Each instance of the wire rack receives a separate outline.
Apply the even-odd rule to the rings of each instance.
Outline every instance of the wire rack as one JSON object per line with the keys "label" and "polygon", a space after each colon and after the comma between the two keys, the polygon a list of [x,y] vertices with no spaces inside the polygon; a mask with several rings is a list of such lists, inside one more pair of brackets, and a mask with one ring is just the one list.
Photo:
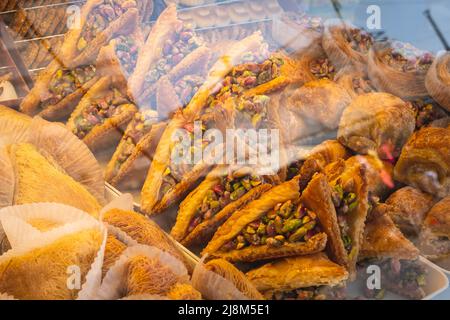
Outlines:
{"label": "wire rack", "polygon": [[[6,11],[0,12],[0,17],[15,14],[20,10],[28,11],[49,8],[55,8],[74,5],[82,5],[88,0],[71,0],[52,3],[51,0],[47,0],[38,5],[25,6],[21,5],[20,8],[16,8]],[[218,30],[235,27],[247,27],[258,24],[265,23],[269,23],[274,19],[270,18],[265,18],[263,19],[257,19],[236,23],[231,23],[224,25],[219,25],[196,28],[196,31],[203,32]],[[220,6],[226,6],[243,2],[246,0],[224,0],[190,7],[178,6],[178,11],[184,13],[197,10],[203,8],[212,8]],[[35,35],[29,38],[15,39],[14,41],[15,45],[18,45],[26,43],[32,43],[38,41],[55,39],[63,37],[65,33],[59,33],[55,34],[39,36],[41,35]],[[38,72],[45,69],[45,65],[41,67],[31,68],[28,69],[31,74]],[[149,22],[150,26],[154,24],[155,20]]]}

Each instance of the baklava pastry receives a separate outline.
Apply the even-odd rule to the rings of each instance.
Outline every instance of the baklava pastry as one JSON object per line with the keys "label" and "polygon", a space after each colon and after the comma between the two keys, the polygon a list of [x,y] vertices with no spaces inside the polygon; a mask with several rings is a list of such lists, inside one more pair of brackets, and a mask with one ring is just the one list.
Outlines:
{"label": "baklava pastry", "polygon": [[367,222],[364,236],[364,240],[359,258],[359,267],[362,269],[361,274],[367,277],[366,267],[377,265],[381,270],[381,289],[366,289],[365,294],[367,298],[383,299],[386,290],[387,290],[410,299],[421,299],[425,297],[425,292],[423,287],[426,285],[426,275],[427,271],[423,265],[419,262],[419,251],[396,227],[394,223],[388,215],[376,214],[373,219]]}
{"label": "baklava pastry", "polygon": [[316,213],[310,210],[299,201],[299,190],[298,179],[294,179],[269,189],[258,198],[234,213],[217,231],[201,254],[225,259],[229,261],[242,261],[249,262],[284,257],[298,255],[306,255],[322,251],[325,247],[327,240],[327,236],[322,230]]}
{"label": "baklava pastry", "polygon": [[354,99],[350,105],[344,111],[340,120],[338,134],[338,140],[344,145],[356,152],[362,154],[367,154],[372,151],[377,153],[381,159],[393,160],[399,156],[401,149],[409,137],[413,133],[415,126],[415,116],[410,104],[390,94],[384,93],[370,93],[361,95]]}
{"label": "baklava pastry", "polygon": [[321,253],[317,253],[311,255],[285,258],[268,263],[256,269],[247,272],[246,275],[249,279],[263,295],[266,299],[275,300],[340,300],[345,299],[345,282],[348,277],[348,273],[345,268],[329,260],[325,254]]}
{"label": "baklava pastry", "polygon": [[433,206],[426,216],[421,233],[420,238],[421,244],[427,247],[425,253],[427,257],[433,260],[437,260],[448,257],[450,256],[450,196],[447,196]]}
{"label": "baklava pastry", "polygon": [[227,261],[222,259],[214,259],[204,264],[201,262],[197,264],[192,276],[192,285],[201,292],[203,297],[210,300],[263,300],[264,298],[244,274],[233,265]]}
{"label": "baklava pastry", "polygon": [[373,39],[370,34],[365,31],[354,26],[350,23],[339,20],[329,20],[325,25],[324,34],[322,40],[322,45],[327,55],[335,67],[339,69],[350,66],[359,71],[366,72],[369,51],[373,44]]}
{"label": "baklava pastry", "polygon": [[50,120],[57,120],[67,118],[74,109],[82,97],[93,85],[98,79],[95,66],[90,64],[76,66],[69,68],[63,66],[54,59],[39,75],[33,88],[23,100],[20,106],[20,111],[29,115],[39,115],[44,118]]}
{"label": "baklava pastry", "polygon": [[303,78],[301,68],[298,61],[290,58],[280,53],[271,55],[268,50],[268,45],[264,43],[260,32],[256,32],[250,36],[232,45],[216,63],[212,66],[204,83],[194,96],[188,105],[183,111],[186,117],[191,118],[220,106],[229,98],[245,94],[246,96],[261,95],[265,95],[279,90],[291,83],[295,83]]}
{"label": "baklava pastry", "polygon": [[361,165],[365,167],[366,178],[368,186],[369,198],[371,202],[379,202],[380,199],[384,199],[391,190],[395,187],[393,177],[393,166],[390,162],[381,160],[374,155],[359,155],[351,157],[347,160],[347,164],[351,166],[356,166]]}
{"label": "baklava pastry", "polygon": [[129,259],[127,267],[125,289],[127,296],[133,296],[147,294],[167,296],[169,299],[176,300],[201,300],[201,294],[189,285],[184,278],[175,273],[170,265],[167,265],[155,258],[151,258],[144,255],[137,255]]}
{"label": "baklava pastry", "polygon": [[208,69],[213,53],[208,47],[200,47],[195,53],[195,57],[183,60],[166,75],[161,78],[156,87],[156,109],[159,115],[162,119],[166,119],[172,116],[176,110],[185,108],[192,98],[203,84],[205,80]]}
{"label": "baklava pastry", "polygon": [[[141,194],[141,208],[146,214],[151,215],[159,214],[179,200],[193,188],[196,182],[207,174],[213,163],[214,157],[222,157],[222,154],[215,154],[213,151],[222,152],[213,147],[212,153],[204,152],[212,141],[205,134],[210,128],[219,129],[223,134],[229,122],[229,117],[224,109],[219,109],[212,113],[206,114],[195,121],[191,121],[186,119],[181,112],[177,113],[167,126],[156,149],[154,158],[147,175]],[[202,154],[202,159],[196,162],[195,154]],[[187,150],[187,145],[191,147]]]}
{"label": "baklava pastry", "polygon": [[392,219],[396,225],[404,234],[416,236],[420,233],[424,220],[428,212],[432,207],[435,201],[432,195],[423,192],[418,189],[411,187],[403,187],[392,194],[387,198],[385,203],[387,206],[387,213]]}
{"label": "baklava pastry", "polygon": [[425,85],[427,89],[429,94],[443,107],[448,111],[450,111],[450,52],[446,52],[436,57],[428,72],[426,76]]}
{"label": "baklava pastry", "polygon": [[99,255],[104,236],[98,228],[90,228],[82,230],[63,234],[58,237],[54,236],[45,240],[39,238],[39,246],[35,243],[26,245],[18,249],[13,249],[2,255],[0,259],[0,293],[6,294],[14,298],[24,300],[74,300],[79,298],[80,288],[71,289],[68,285],[68,270],[75,265],[80,269],[81,282],[84,286],[95,259]]}
{"label": "baklava pastry", "polygon": [[302,190],[306,187],[313,176],[317,172],[322,172],[326,166],[340,159],[346,160],[350,155],[348,150],[341,144],[336,140],[326,140],[312,149],[302,164],[299,171],[300,179],[300,187]]}
{"label": "baklava pastry", "polygon": [[67,33],[59,53],[63,60],[65,65],[69,67],[88,63],[94,61],[100,49],[116,36],[129,34],[133,32],[139,19],[139,13],[136,7],[136,2],[132,0],[122,1],[114,0],[110,1],[100,0],[89,0],[83,7],[80,14],[80,28],[72,28]]}
{"label": "baklava pastry", "polygon": [[127,88],[127,81],[128,79],[134,71],[136,66],[138,55],[144,43],[144,36],[140,27],[136,24],[133,31],[129,34],[119,36],[111,40],[108,45],[102,47],[98,55],[96,64],[99,72],[102,76],[108,76],[112,77],[112,81],[119,86],[126,92]]}
{"label": "baklava pastry", "polygon": [[376,91],[372,83],[368,77],[364,73],[360,71],[356,71],[350,67],[346,67],[338,71],[335,76],[334,79],[338,84],[345,88],[353,99],[360,95]]}
{"label": "baklava pastry", "polygon": [[398,161],[395,166],[394,171],[395,179],[406,184],[441,198],[450,194],[450,130],[445,128],[424,127],[412,135],[404,147]]}
{"label": "baklava pastry", "polygon": [[369,54],[368,71],[369,78],[375,87],[380,91],[387,92],[402,98],[408,98],[422,96],[428,95],[425,85],[425,79],[427,72],[433,61],[433,55],[428,52],[422,52],[408,43],[404,43],[397,41],[393,41],[378,44],[373,46]]}
{"label": "baklava pastry", "polygon": [[328,79],[322,79],[307,83],[292,94],[288,100],[288,107],[304,119],[312,127],[316,130],[320,130],[317,127],[327,130],[334,130],[338,127],[341,116],[345,108],[351,103],[352,99],[345,89]]}
{"label": "baklava pastry", "polygon": [[72,132],[88,146],[92,150],[99,150],[114,145],[119,142],[127,125],[132,119],[137,110],[136,106],[130,102],[126,96],[117,88],[111,83],[111,78],[103,77],[89,90],[80,102],[72,114],[66,126]]}
{"label": "baklava pastry", "polygon": [[176,222],[171,231],[171,235],[185,246],[189,246],[204,240],[209,241],[219,226],[223,224],[234,212],[260,196],[264,192],[271,188],[271,184],[249,167],[232,167],[221,165],[212,170],[205,178],[196,189],[191,192],[180,205]]}
{"label": "baklava pastry", "polygon": [[176,246],[172,240],[166,235],[156,223],[141,214],[131,211],[126,211],[118,209],[113,209],[104,213],[102,220],[110,225],[119,229],[124,232],[134,240],[141,244],[156,247],[170,254],[184,263],[188,269],[192,269],[190,265],[184,257],[181,251]]}
{"label": "baklava pastry", "polygon": [[120,257],[122,253],[126,250],[127,246],[125,243],[120,240],[115,236],[111,234],[108,234],[106,241],[103,264],[102,267],[102,278],[104,278],[109,269],[113,266]]}
{"label": "baklava pastry", "polygon": [[42,154],[34,145],[27,143],[20,143],[7,146],[1,153],[0,160],[2,164],[0,179],[1,189],[1,207],[39,202],[53,202],[66,204],[80,209],[96,217],[101,208],[101,204],[88,190],[85,185],[81,184],[65,172],[59,164],[57,160],[44,150]]}
{"label": "baklava pastry", "polygon": [[160,122],[156,111],[149,109],[140,111],[135,113],[133,118],[128,125],[121,140],[105,170],[105,179],[114,186],[123,189],[136,189],[142,187],[157,146],[167,124],[166,122]]}
{"label": "baklava pastry", "polygon": [[152,28],[149,35],[138,56],[135,70],[129,80],[129,96],[139,103],[143,103],[148,106],[148,100],[153,93],[157,83],[161,77],[167,74],[181,62],[186,58],[188,62],[187,67],[192,63],[199,63],[198,59],[201,57],[196,49],[203,47],[202,40],[196,35],[192,26],[184,23],[177,18],[176,4],[171,4],[163,11]]}
{"label": "baklava pastry", "polygon": [[[341,233],[339,238],[334,237],[334,242],[341,238],[345,251],[346,265],[352,279],[355,277],[355,266],[362,242],[365,223],[370,208],[368,186],[365,166],[361,164],[353,164],[347,160],[339,160],[325,167],[324,172],[330,186],[332,203],[336,214],[339,232]],[[339,251],[335,250],[336,259],[343,255]],[[314,195],[311,187],[312,199],[316,199],[321,194]],[[321,204],[316,200],[316,205]],[[334,219],[332,214],[329,219]],[[340,261],[344,260],[340,257]]]}

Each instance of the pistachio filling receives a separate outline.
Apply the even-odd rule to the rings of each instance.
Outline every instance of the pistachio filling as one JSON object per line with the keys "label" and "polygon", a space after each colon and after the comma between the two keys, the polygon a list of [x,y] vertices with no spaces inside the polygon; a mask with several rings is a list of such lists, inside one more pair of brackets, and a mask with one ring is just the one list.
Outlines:
{"label": "pistachio filling", "polygon": [[182,78],[175,83],[175,90],[183,106],[187,105],[198,90],[204,81],[204,77],[197,75],[187,75]]}
{"label": "pistachio filling", "polygon": [[443,118],[447,116],[445,112],[430,98],[418,99],[412,101],[412,105],[415,112],[416,120],[416,128],[420,128],[436,120]]}
{"label": "pistachio filling", "polygon": [[354,77],[352,80],[353,90],[358,94],[362,94],[369,93],[374,91],[374,89],[370,80],[365,78],[359,77]]}
{"label": "pistachio filling", "polygon": [[97,35],[108,27],[108,24],[123,14],[127,9],[122,7],[117,1],[111,0],[105,0],[104,3],[94,8],[94,9],[87,17],[85,26],[77,43],[77,48],[80,52],[84,50],[88,45]]}
{"label": "pistachio filling", "polygon": [[120,167],[131,155],[136,146],[141,140],[151,129],[154,123],[158,122],[158,117],[157,113],[153,110],[145,110],[136,113],[134,117],[126,131],[123,138],[123,143],[121,151],[117,159],[115,168],[116,172]]}
{"label": "pistachio filling", "polygon": [[245,226],[241,232],[232,240],[223,246],[224,251],[238,250],[252,246],[268,245],[270,247],[281,247],[286,243],[303,242],[307,241],[321,230],[320,228],[316,214],[305,207],[301,204],[295,203],[290,200],[283,203],[278,204],[261,218],[252,222]]}
{"label": "pistachio filling", "polygon": [[[381,284],[383,287],[383,283],[389,283],[391,290],[399,292],[414,292],[426,285],[426,277],[427,271],[423,266],[415,261],[407,260],[402,260],[391,258],[384,259],[366,259],[361,265],[364,267],[371,265],[378,265],[381,270]],[[385,292],[385,288],[371,290],[365,289],[365,296],[368,298],[383,299]],[[395,286],[395,288],[391,287]]]}
{"label": "pistachio filling", "polygon": [[[182,180],[183,176],[192,170],[195,165],[194,161],[183,161],[180,163],[175,163],[171,160],[171,164],[167,167],[163,173],[163,178],[161,188],[162,194],[169,192],[174,186]],[[202,150],[211,142],[203,136],[205,132],[210,126],[209,122],[206,124],[202,123],[201,132],[201,138],[196,137],[194,133],[194,122],[184,125],[183,128],[190,134],[190,145],[189,149],[191,160],[192,160],[199,146]],[[184,148],[181,148],[182,138],[179,140],[174,142],[170,147],[171,159],[186,159],[186,155],[183,154]]]}
{"label": "pistachio filling", "polygon": [[421,51],[410,44],[397,41],[393,41],[389,50],[382,56],[382,60],[387,64],[393,68],[399,71],[407,72],[416,71],[426,71],[430,67],[432,63],[434,58],[432,54],[433,53]]}
{"label": "pistachio filling", "polygon": [[343,187],[338,183],[334,188],[332,194],[332,198],[334,205],[336,209],[338,224],[340,229],[342,241],[347,252],[350,253],[352,249],[353,245],[352,240],[349,234],[350,230],[350,227],[348,223],[348,215],[357,208],[358,204],[358,200],[355,193],[351,192],[344,191]]}
{"label": "pistachio filling", "polygon": [[264,295],[266,299],[273,300],[341,300],[345,299],[346,295],[344,287],[340,286],[333,287],[327,286],[316,286],[310,287],[296,289],[291,291],[279,292],[266,292]]}
{"label": "pistachio filling", "polygon": [[236,103],[235,109],[238,111],[236,116],[235,125],[238,128],[252,128],[256,129],[268,127],[268,120],[267,116],[268,110],[267,110],[270,99],[268,96],[262,95],[258,95],[250,98],[241,100],[237,105]]}
{"label": "pistachio filling", "polygon": [[326,79],[333,80],[335,76],[336,72],[336,70],[329,59],[327,58],[323,58],[321,59],[317,59],[313,60],[310,64],[310,72],[318,79]]}
{"label": "pistachio filling", "polygon": [[115,88],[107,93],[104,97],[93,102],[82,111],[80,115],[75,118],[75,126],[73,133],[82,139],[96,126],[100,125],[104,123],[106,119],[110,118],[118,114],[121,110],[121,106],[130,102]]}
{"label": "pistachio filling", "polygon": [[51,105],[55,105],[62,100],[67,96],[71,94],[81,87],[87,82],[92,79],[95,75],[96,70],[94,66],[90,65],[85,65],[87,66],[82,66],[71,69],[58,69],[55,75],[50,82],[48,89],[50,93],[50,97],[41,103],[41,107],[44,109]]}
{"label": "pistachio filling", "polygon": [[350,44],[351,48],[356,51],[365,54],[367,54],[373,44],[373,39],[370,34],[365,31],[361,29],[356,28],[352,28],[350,29],[346,29],[348,30],[344,33],[346,41]]}
{"label": "pistachio filling", "polygon": [[221,181],[211,189],[207,191],[206,195],[203,199],[201,206],[197,210],[190,223],[187,231],[190,232],[197,226],[206,220],[209,220],[230,203],[236,201],[252,189],[262,184],[262,178],[249,172],[243,168],[245,170],[238,170],[221,178]]}
{"label": "pistachio filling", "polygon": [[163,53],[163,57],[157,61],[155,65],[149,70],[144,79],[147,86],[155,83],[164,75],[168,73],[190,53],[201,45],[202,43],[201,39],[197,37],[191,24],[184,24],[175,34],[172,39],[167,39],[162,49]]}
{"label": "pistachio filling", "polygon": [[272,56],[261,63],[254,62],[252,61],[257,61],[258,57],[248,52],[243,59],[245,61],[251,61],[253,62],[248,62],[235,66],[232,70],[224,79],[221,85],[221,88],[215,96],[209,96],[208,105],[211,109],[222,105],[224,101],[231,97],[240,95],[243,91],[271,81],[280,75],[280,68],[284,63],[282,59]]}
{"label": "pistachio filling", "polygon": [[138,49],[137,45],[134,40],[131,36],[119,36],[116,40],[115,51],[118,58],[127,76],[131,74],[134,70],[136,65],[138,54]]}

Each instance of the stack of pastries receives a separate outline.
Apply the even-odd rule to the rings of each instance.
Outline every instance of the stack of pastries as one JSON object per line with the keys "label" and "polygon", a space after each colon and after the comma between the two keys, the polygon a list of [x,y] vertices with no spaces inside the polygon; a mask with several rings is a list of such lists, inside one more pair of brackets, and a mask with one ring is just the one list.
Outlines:
{"label": "stack of pastries", "polygon": [[[239,41],[210,44],[178,16],[176,5],[169,5],[159,16],[146,39],[141,32],[135,1],[88,1],[82,9],[82,28],[68,32],[60,50],[62,57],[49,65],[21,106],[21,112],[51,120],[68,120],[65,127],[97,155],[112,150],[104,179],[120,190],[140,190],[140,211],[151,218],[167,216],[173,238],[201,255],[203,261],[194,268],[192,283],[205,298],[302,299],[345,299],[346,285],[365,273],[367,266],[378,265],[382,273],[382,287],[364,292],[368,298],[382,298],[386,290],[411,299],[420,299],[425,296],[426,272],[419,258],[420,254],[438,262],[450,256],[450,215],[448,201],[450,194],[450,130],[448,94],[450,90],[448,54],[434,56],[398,42],[377,43],[369,33],[349,23],[336,23],[306,16],[285,15],[281,22],[303,35],[300,43],[288,35],[282,39],[281,49],[273,50],[274,44],[256,32]],[[217,164],[203,159],[186,164],[175,161],[183,141],[173,138],[180,129],[193,137],[202,136],[188,145],[189,152],[210,150],[216,143],[205,135],[211,128],[224,135],[230,128],[277,131],[280,146],[274,151],[277,166],[268,171],[250,163]],[[151,252],[128,250],[117,238],[108,237],[105,257],[117,262],[111,274],[128,275],[126,282],[118,283],[105,276],[107,286],[127,288],[112,297],[199,297],[173,263],[163,293],[147,285],[154,280],[142,276],[140,268],[159,268]],[[105,221],[141,245],[157,246],[183,262],[183,257],[167,249],[166,240],[152,234],[155,227],[148,218],[135,213],[115,211],[102,215]],[[13,165],[19,166],[20,149],[7,149]],[[91,20],[97,15],[107,18],[106,25]],[[238,142],[252,150],[252,143],[244,139]],[[227,288],[221,297],[215,287],[219,285]],[[107,16],[108,6],[113,6],[115,14]],[[177,211],[176,220],[169,217],[174,207]]]}

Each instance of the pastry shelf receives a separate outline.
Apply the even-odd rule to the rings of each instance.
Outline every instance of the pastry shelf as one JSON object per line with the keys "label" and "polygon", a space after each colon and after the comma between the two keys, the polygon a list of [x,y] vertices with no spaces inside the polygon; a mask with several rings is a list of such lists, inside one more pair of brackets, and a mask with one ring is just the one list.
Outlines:
{"label": "pastry shelf", "polygon": [[[68,5],[66,6],[77,4],[83,4],[88,0],[73,0],[71,1],[55,3],[44,4],[36,6],[21,8],[22,9],[26,11],[38,9],[43,8],[54,7]],[[11,10],[0,12],[0,15],[4,15],[8,14],[15,13],[21,9],[14,9],[12,10]]]}
{"label": "pastry shelf", "polygon": [[37,37],[28,39],[24,39],[16,40],[13,42],[17,44],[20,43],[35,41],[49,39],[59,37],[63,37],[64,35],[64,33],[60,34],[50,35],[49,36]]}
{"label": "pastry shelf", "polygon": [[232,23],[224,25],[198,28],[194,29],[197,31],[206,31],[211,30],[220,29],[237,26],[252,25],[250,24],[262,23],[271,22],[274,20],[271,18],[267,18],[263,19],[253,20],[237,23]]}
{"label": "pastry shelf", "polygon": [[223,0],[225,1],[213,2],[195,6],[178,6],[177,9],[178,12],[186,12],[202,8],[208,8],[231,4],[245,2],[245,0]]}

